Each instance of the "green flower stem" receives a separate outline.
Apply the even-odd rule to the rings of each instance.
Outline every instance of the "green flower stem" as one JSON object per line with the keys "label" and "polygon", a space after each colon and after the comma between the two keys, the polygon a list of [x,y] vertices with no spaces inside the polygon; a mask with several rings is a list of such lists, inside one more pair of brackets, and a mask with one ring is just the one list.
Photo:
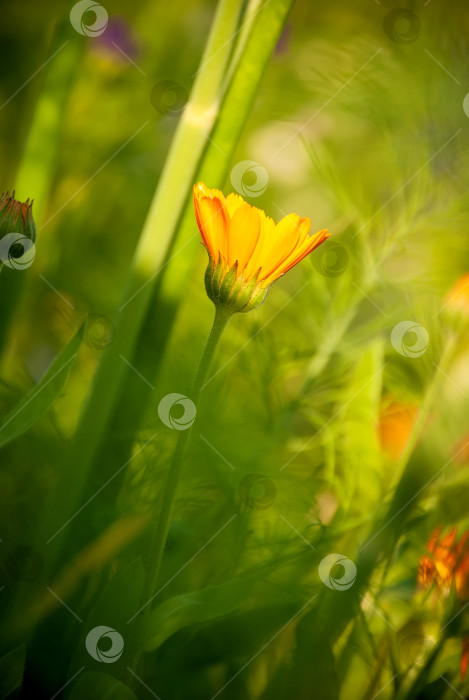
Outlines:
{"label": "green flower stem", "polygon": [[[141,596],[141,609],[151,610],[150,603],[157,583],[167,539],[169,526],[175,498],[184,463],[186,449],[192,430],[192,426],[186,430],[180,431],[167,474],[162,494],[161,509],[156,522],[149,559],[147,573]],[[233,314],[232,310],[218,306],[215,311],[215,315],[212,327],[202,355],[192,388],[190,398],[197,407],[200,393],[218,343],[227,324]],[[130,668],[138,668],[141,651],[135,648],[130,661]],[[144,616],[139,616],[138,621],[139,629],[134,638],[136,647],[140,640]],[[125,680],[131,685],[133,684],[132,676],[126,676]]]}
{"label": "green flower stem", "polygon": [[[168,472],[163,492],[161,511],[157,523],[149,563],[148,573],[142,595],[142,606],[147,604],[153,594],[157,581],[167,537],[168,529],[176,491],[183,464],[186,447],[192,431],[192,426],[186,430],[180,431],[178,439]],[[197,372],[192,388],[190,398],[197,407],[200,392],[212,360],[215,351],[224,330],[233,313],[230,309],[218,306],[216,308],[214,320]]]}

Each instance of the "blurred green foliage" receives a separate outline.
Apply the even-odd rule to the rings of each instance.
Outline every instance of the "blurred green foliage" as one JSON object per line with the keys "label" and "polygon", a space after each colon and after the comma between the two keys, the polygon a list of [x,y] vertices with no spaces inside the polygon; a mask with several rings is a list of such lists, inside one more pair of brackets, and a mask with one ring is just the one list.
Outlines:
{"label": "blurred green foliage", "polygon": [[[29,546],[47,563],[47,549],[37,536],[56,515],[48,510],[57,484],[67,484],[67,456],[99,362],[103,359],[137,242],[180,116],[155,110],[154,86],[171,79],[189,94],[213,18],[215,2],[115,2],[107,7],[114,29],[90,40],[74,31],[68,20],[71,4],[5,1],[0,32],[1,73],[0,96],[1,190],[16,188],[18,198],[34,197],[38,234],[36,262],[25,272],[4,268],[0,274],[1,415],[5,421],[52,376],[46,371],[90,313],[105,316],[107,337],[83,343],[69,377],[49,385],[42,411],[30,403],[28,430],[3,446],[0,470],[1,576],[0,607],[6,631],[0,667],[10,669],[0,693],[49,698],[70,680],[62,697],[148,697],[148,688],[162,698],[322,698],[450,698],[469,694],[468,680],[460,676],[461,641],[469,632],[466,601],[417,586],[418,565],[435,526],[468,530],[468,308],[456,311],[447,292],[469,267],[467,115],[463,109],[469,16],[463,4],[446,5],[440,1],[402,3],[411,14],[394,20],[394,2],[297,2],[271,58],[239,142],[229,169],[241,160],[253,160],[268,171],[268,186],[260,197],[246,198],[277,220],[292,210],[311,218],[313,231],[327,226],[334,236],[273,287],[259,310],[233,318],[223,338],[202,397],[171,524],[157,594],[144,631],[145,654],[136,679],[126,675],[127,656],[103,669],[84,649],[85,634],[96,625],[112,626],[132,645],[131,614],[137,613],[150,544],[150,526],[160,509],[162,482],[178,436],[157,417],[161,398],[176,391],[187,396],[214,312],[202,285],[206,259],[195,225],[181,215],[184,247],[174,249],[156,284],[154,313],[147,316],[131,368],[92,472],[91,484],[52,579],[41,579],[35,558],[16,548]],[[322,558],[336,552],[357,565],[357,580],[345,591],[326,586],[317,572]],[[429,341],[424,353],[405,356],[415,337],[391,343],[392,330],[405,320],[425,329]],[[233,191],[230,174],[206,185]],[[23,654],[20,640],[29,646],[22,695]],[[330,576],[339,582],[343,572],[338,563]]]}

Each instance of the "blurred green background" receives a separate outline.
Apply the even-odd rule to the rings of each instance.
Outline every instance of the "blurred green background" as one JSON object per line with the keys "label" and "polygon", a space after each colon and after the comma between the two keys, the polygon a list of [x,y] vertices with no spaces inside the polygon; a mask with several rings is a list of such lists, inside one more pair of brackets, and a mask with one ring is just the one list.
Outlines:
{"label": "blurred green background", "polygon": [[[434,527],[468,529],[468,302],[449,291],[468,268],[467,74],[469,15],[464,3],[368,1],[324,3],[300,0],[294,6],[267,67],[224,179],[205,184],[241,194],[276,220],[292,211],[312,219],[312,232],[327,227],[334,235],[273,287],[258,310],[233,317],[223,338],[202,397],[171,524],[144,662],[132,691],[113,685],[112,698],[263,698],[444,698],[467,697],[469,686],[460,669],[462,643],[469,631],[465,596],[417,587],[418,566]],[[69,23],[71,3],[4,0],[0,28],[0,191],[16,189],[17,199],[33,198],[38,231],[35,263],[25,272],[4,268],[0,275],[1,415],[6,415],[34,386],[90,313],[99,339],[88,335],[54,404],[28,431],[2,449],[0,470],[1,604],[6,630],[17,625],[22,634],[8,634],[1,668],[25,670],[22,692],[13,681],[11,697],[106,697],[108,678],[122,679],[125,658],[104,668],[85,651],[84,636],[93,625],[110,625],[128,641],[139,583],[148,556],[151,524],[159,511],[162,480],[178,436],[157,417],[161,398],[175,392],[188,396],[214,311],[202,283],[207,260],[193,219],[190,238],[168,251],[134,355],[124,358],[125,376],[81,501],[91,500],[75,518],[53,561],[44,542],[64,485],[75,490],[75,476],[67,474],[68,454],[104,346],[112,345],[115,319],[141,229],[197,71],[216,8],[216,2],[109,2],[109,26],[99,37],[81,36]],[[321,559],[336,551],[356,564],[357,582],[342,592],[323,584],[317,570]],[[244,160],[256,166],[239,179],[233,168]],[[411,330],[392,336],[393,329],[407,320]],[[177,83],[177,92],[168,94],[166,81]],[[214,136],[220,159],[227,155]]]}

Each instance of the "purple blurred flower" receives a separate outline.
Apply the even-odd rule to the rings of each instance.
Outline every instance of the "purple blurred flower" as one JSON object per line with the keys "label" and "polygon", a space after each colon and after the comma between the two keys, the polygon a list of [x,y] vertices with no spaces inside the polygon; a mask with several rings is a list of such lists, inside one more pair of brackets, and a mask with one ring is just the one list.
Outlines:
{"label": "purple blurred flower", "polygon": [[93,40],[93,46],[97,47],[98,49],[122,58],[124,54],[133,60],[137,59],[140,53],[140,47],[137,39],[129,24],[125,18],[117,16],[110,18],[105,32],[97,38]]}

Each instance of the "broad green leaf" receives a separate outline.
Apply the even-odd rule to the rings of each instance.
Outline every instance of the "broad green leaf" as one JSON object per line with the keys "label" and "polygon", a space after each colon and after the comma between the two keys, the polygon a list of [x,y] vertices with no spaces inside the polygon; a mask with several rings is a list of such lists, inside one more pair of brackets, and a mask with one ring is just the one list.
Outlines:
{"label": "broad green leaf", "polygon": [[0,700],[8,698],[13,692],[21,687],[23,678],[25,659],[25,648],[23,645],[8,653],[0,659]]}
{"label": "broad green leaf", "polygon": [[246,598],[253,586],[253,580],[245,580],[235,579],[222,584],[189,594],[176,596],[165,601],[149,614],[144,625],[144,648],[148,651],[158,648],[163,642],[180,629],[197,623],[201,623],[220,618],[235,611]]}
{"label": "broad green leaf", "polygon": [[138,700],[135,694],[125,685],[114,677],[101,672],[86,672],[79,676],[77,682],[75,683],[69,696],[69,700],[99,700]]}
{"label": "broad green leaf", "polygon": [[33,389],[3,418],[0,428],[0,448],[4,446],[27,431],[48,411],[57,399],[64,386],[82,341],[81,329],[57,356],[43,377]]}

